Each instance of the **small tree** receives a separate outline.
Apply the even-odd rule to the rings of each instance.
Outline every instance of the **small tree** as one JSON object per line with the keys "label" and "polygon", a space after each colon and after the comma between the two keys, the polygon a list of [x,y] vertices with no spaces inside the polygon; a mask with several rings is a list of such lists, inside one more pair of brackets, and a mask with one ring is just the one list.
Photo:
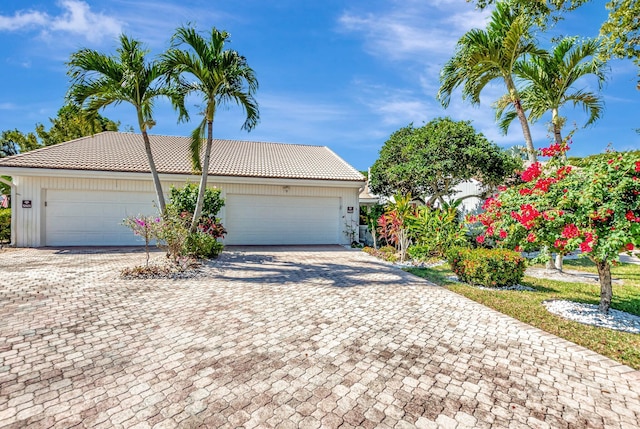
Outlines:
{"label": "small tree", "polygon": [[580,169],[560,164],[558,160],[566,150],[565,146],[554,144],[542,150],[542,154],[551,157],[551,161],[544,166],[538,163],[533,164],[521,174],[523,184],[506,189],[485,201],[483,214],[471,219],[482,223],[485,232],[477,237],[480,242],[492,237],[499,245],[528,248],[548,246],[560,253],[567,253],[578,249],[597,266],[601,288],[599,310],[607,314],[612,300],[611,263],[617,260],[621,251],[630,251],[640,244],[640,158],[630,152],[624,153],[610,152],[605,156],[596,158],[586,166]]}
{"label": "small tree", "polygon": [[443,205],[445,196],[451,196],[455,194],[454,186],[476,177],[487,189],[494,189],[522,163],[485,138],[481,133],[477,133],[468,121],[454,121],[449,118],[437,118],[417,129],[411,124],[393,133],[381,149],[379,157],[371,168],[370,187],[372,192],[388,197],[396,193],[405,194],[409,193],[419,197],[430,196],[427,205],[433,205],[437,200]]}

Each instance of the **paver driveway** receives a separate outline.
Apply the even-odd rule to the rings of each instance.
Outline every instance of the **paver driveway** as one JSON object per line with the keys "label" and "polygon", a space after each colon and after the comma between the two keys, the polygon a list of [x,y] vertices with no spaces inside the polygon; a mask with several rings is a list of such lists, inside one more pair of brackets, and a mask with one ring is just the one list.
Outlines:
{"label": "paver driveway", "polygon": [[637,428],[640,424],[639,378],[631,369],[529,326],[375,260],[363,253],[334,248],[234,249],[206,267],[198,278],[177,280],[120,280],[118,269],[144,261],[140,251],[24,249],[0,253],[0,427],[34,427],[330,427],[620,427]]}

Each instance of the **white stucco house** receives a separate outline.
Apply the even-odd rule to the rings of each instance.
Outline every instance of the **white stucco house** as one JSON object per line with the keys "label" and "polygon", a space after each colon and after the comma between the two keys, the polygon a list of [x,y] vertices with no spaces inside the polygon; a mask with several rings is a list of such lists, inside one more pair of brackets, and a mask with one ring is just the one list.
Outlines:
{"label": "white stucco house", "polygon": [[[130,215],[158,213],[154,205],[155,195],[141,136],[132,133],[105,132],[6,158],[0,160],[0,175],[11,176],[12,226],[12,244],[21,247],[59,246],[136,245],[141,244],[128,228],[121,225],[123,218]],[[220,188],[226,204],[219,216],[228,232],[224,240],[227,245],[331,244],[350,243],[344,226],[358,221],[359,211],[358,195],[364,184],[364,177],[327,147],[215,139],[209,172],[209,185]],[[187,182],[198,183],[199,176],[193,173],[189,153],[189,138],[152,135],[151,140],[153,154],[164,192],[168,194],[171,185],[180,186]]]}

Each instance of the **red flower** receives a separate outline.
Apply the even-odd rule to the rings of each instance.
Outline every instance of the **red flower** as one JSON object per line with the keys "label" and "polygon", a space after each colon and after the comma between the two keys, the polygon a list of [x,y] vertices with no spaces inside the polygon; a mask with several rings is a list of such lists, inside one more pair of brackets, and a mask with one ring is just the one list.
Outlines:
{"label": "red flower", "polygon": [[635,170],[636,172],[640,172],[640,160],[635,162]]}
{"label": "red flower", "polygon": [[557,182],[557,179],[550,177],[549,178],[539,179],[536,183],[534,187],[534,189],[538,189],[544,192],[548,192],[549,188],[552,184]]}
{"label": "red flower", "polygon": [[609,159],[607,162],[609,164],[611,164],[615,161],[613,159]]}
{"label": "red flower", "polygon": [[628,211],[625,216],[627,220],[628,220],[631,222],[640,222],[640,217],[636,217],[635,215],[632,211]]}
{"label": "red flower", "polygon": [[489,226],[486,231],[486,235],[489,235],[490,236],[494,234],[494,228],[493,226]]}
{"label": "red flower", "polygon": [[627,243],[625,247],[627,251],[632,251],[634,249],[634,245],[631,243]]}
{"label": "red flower", "polygon": [[562,249],[567,245],[567,241],[565,240],[556,239],[554,243],[554,247],[559,248],[557,249]]}
{"label": "red flower", "polygon": [[514,250],[518,252],[521,252],[522,250],[521,246],[517,245],[518,246],[515,246]]}
{"label": "red flower", "polygon": [[483,243],[485,241],[485,237],[484,235],[480,235],[476,237],[476,241],[479,243]]}
{"label": "red flower", "polygon": [[524,195],[530,195],[532,192],[533,191],[527,188],[523,188],[519,190],[520,195],[526,196]]}
{"label": "red flower", "polygon": [[497,187],[498,191],[503,191],[507,190],[507,186],[502,185]]}
{"label": "red flower", "polygon": [[542,173],[541,165],[538,161],[530,166],[524,171],[521,174],[522,181],[529,182],[539,177]]}
{"label": "red flower", "polygon": [[502,228],[499,232],[499,236],[501,239],[505,239],[507,236],[507,232],[504,230]]}
{"label": "red flower", "polygon": [[575,224],[570,224],[566,226],[565,227],[561,233],[562,237],[569,239],[578,237],[580,235],[580,231],[578,229]]}
{"label": "red flower", "polygon": [[572,167],[570,166],[563,166],[557,170],[557,175],[558,179],[562,179],[568,175],[572,170]]}
{"label": "red flower", "polygon": [[527,237],[527,241],[530,242],[535,242],[537,237],[536,236],[534,233],[529,233]]}
{"label": "red flower", "polygon": [[568,145],[555,143],[551,145],[547,148],[542,148],[540,149],[542,156],[547,157],[552,157],[565,152],[569,149]]}
{"label": "red flower", "polygon": [[593,250],[588,242],[584,241],[586,242],[581,243],[580,246],[580,250],[584,253],[588,253],[592,251]]}

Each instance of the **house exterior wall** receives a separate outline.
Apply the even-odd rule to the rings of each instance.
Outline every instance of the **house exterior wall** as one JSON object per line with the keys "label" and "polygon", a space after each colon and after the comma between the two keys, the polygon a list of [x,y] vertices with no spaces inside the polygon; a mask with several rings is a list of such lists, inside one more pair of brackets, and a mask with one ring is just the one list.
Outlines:
{"label": "house exterior wall", "polygon": [[[16,186],[16,196],[12,203],[15,208],[14,226],[15,230],[15,245],[19,247],[39,247],[45,244],[44,218],[47,189],[66,190],[139,192],[144,193],[154,192],[153,184],[149,176],[121,179],[113,177],[93,178],[89,177],[19,176],[14,173],[13,181]],[[223,199],[227,194],[303,196],[312,197],[339,197],[341,202],[340,206],[341,220],[344,225],[343,244],[349,243],[349,237],[346,232],[346,225],[351,224],[357,228],[358,220],[358,195],[362,182],[336,183],[291,179],[226,178],[210,178],[209,186],[220,187]],[[198,177],[175,176],[165,177],[161,176],[163,189],[167,195],[171,185],[180,186],[187,182],[198,183]],[[23,207],[23,201],[31,201],[31,208]],[[219,215],[224,225],[225,221],[225,209]],[[353,207],[353,212],[348,214],[348,207]]]}

